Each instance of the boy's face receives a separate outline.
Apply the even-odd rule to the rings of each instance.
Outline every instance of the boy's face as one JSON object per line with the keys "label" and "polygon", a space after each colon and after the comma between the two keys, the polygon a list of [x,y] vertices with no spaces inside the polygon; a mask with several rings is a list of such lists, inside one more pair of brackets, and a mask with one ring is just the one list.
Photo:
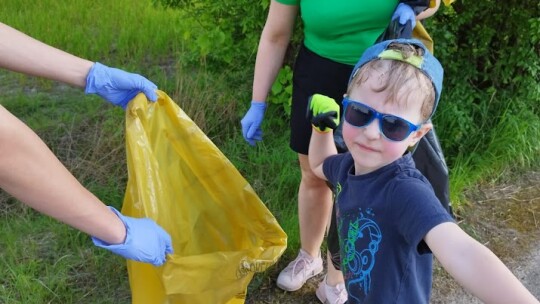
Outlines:
{"label": "boy's face", "polygon": [[[409,136],[402,141],[391,141],[384,137],[380,130],[379,123],[379,119],[374,119],[371,123],[364,127],[354,127],[345,120],[343,126],[343,138],[354,160],[355,166],[355,175],[366,174],[393,162],[402,156],[409,146],[416,144],[421,138],[426,133],[432,128],[431,124],[424,124],[417,131],[413,131]],[[396,94],[400,100],[387,101],[389,93],[388,90],[377,92],[376,88],[381,88],[381,77],[380,72],[373,72],[367,80],[363,83],[354,87],[347,98],[360,102],[383,114],[388,114],[400,117],[416,125],[420,124],[422,120],[421,115],[421,102],[417,101],[406,101],[404,96],[414,97],[415,94]]]}

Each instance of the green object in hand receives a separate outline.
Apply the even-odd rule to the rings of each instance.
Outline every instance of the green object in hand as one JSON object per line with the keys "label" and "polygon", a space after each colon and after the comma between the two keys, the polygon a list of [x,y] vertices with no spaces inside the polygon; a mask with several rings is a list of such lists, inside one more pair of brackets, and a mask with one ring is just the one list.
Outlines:
{"label": "green object in hand", "polygon": [[336,129],[339,123],[339,116],[340,108],[338,104],[332,98],[319,94],[314,94],[310,99],[308,103],[307,116],[311,122],[313,127],[317,130],[321,132],[330,132],[331,130]]}

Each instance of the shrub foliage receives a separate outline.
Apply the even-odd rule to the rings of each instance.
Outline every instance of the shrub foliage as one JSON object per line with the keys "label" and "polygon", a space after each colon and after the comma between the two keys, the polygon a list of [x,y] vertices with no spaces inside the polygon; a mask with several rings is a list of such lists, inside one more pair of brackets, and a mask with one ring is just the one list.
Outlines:
{"label": "shrub foliage", "polygon": [[[525,166],[537,161],[539,153],[538,141],[527,136],[538,136],[540,104],[539,100],[540,90],[539,80],[540,68],[539,52],[540,30],[540,2],[533,0],[511,0],[502,2],[493,0],[478,1],[458,0],[450,6],[442,6],[435,16],[427,20],[425,25],[435,42],[435,53],[445,68],[445,78],[443,94],[439,110],[434,121],[450,167],[461,161],[471,166],[480,165],[474,160],[481,159],[504,165],[517,159]],[[213,62],[212,67],[243,70],[238,81],[251,81],[258,41],[267,15],[269,0],[254,1],[153,0],[168,7],[180,8],[184,15],[194,26],[184,33],[183,39],[192,43],[185,43],[193,62]],[[290,83],[292,56],[288,56],[269,100],[288,107],[290,101]],[[295,51],[301,39],[298,29],[291,49]],[[508,138],[498,138],[503,132]],[[513,147],[505,152],[504,146]]]}

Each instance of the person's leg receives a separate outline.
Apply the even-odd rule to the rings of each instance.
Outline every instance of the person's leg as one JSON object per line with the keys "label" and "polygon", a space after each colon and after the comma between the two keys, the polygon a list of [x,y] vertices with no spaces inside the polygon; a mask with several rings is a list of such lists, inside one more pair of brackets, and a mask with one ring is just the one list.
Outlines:
{"label": "person's leg", "polygon": [[328,265],[327,270],[327,274],[326,283],[331,286],[335,286],[339,284],[343,284],[344,280],[343,273],[339,270],[335,268],[330,257],[330,253],[328,250],[327,255],[327,261]]}
{"label": "person's leg", "polygon": [[[298,205],[300,232],[301,248],[297,258],[290,263],[279,275],[277,281],[278,287],[291,291],[301,288],[305,281],[322,271],[322,262],[320,251],[332,205],[332,195],[331,190],[325,182],[314,176],[309,166],[307,154],[311,135],[311,123],[306,116],[306,109],[309,98],[317,92],[331,97],[340,102],[346,90],[348,78],[353,67],[335,62],[317,55],[302,46],[296,59],[293,75],[293,89],[290,124],[291,130],[290,146],[292,150],[298,153],[302,176],[298,194]],[[332,277],[332,282],[338,282],[341,274],[332,267],[328,275]],[[335,288],[330,286],[331,294]],[[326,280],[322,281],[326,287]]]}
{"label": "person's leg", "polygon": [[289,291],[294,291],[300,289],[307,280],[323,271],[323,262],[321,256],[320,247],[324,238],[331,205],[332,194],[329,188],[324,181],[315,176],[309,167],[307,155],[302,154],[298,154],[301,171],[301,180],[298,195],[298,206],[300,233],[301,248],[298,256],[278,275],[277,284],[279,288]]}
{"label": "person's leg", "polygon": [[[329,230],[330,224],[334,219],[332,215],[332,208],[333,202],[331,189],[326,181],[320,179],[314,175],[309,165],[308,156],[299,154],[299,159],[302,172],[302,180],[300,184],[298,204],[299,204],[299,216],[301,243],[302,249],[314,257],[319,254],[321,245],[325,234]],[[320,284],[316,294],[322,303],[336,303],[340,304],[345,303],[347,299],[347,295],[344,284],[344,280],[342,272],[334,267],[331,257],[332,253],[328,250],[327,255],[327,273],[324,280]]]}
{"label": "person's leg", "polygon": [[302,249],[314,257],[318,256],[320,252],[320,247],[323,241],[332,207],[332,193],[325,181],[314,175],[309,165],[307,155],[298,154],[299,161],[301,169],[302,176],[299,188],[298,197],[298,207],[301,245]]}
{"label": "person's leg", "polygon": [[329,303],[342,304],[347,302],[348,296],[347,292],[345,288],[344,280],[343,275],[341,271],[335,269],[330,256],[331,252],[328,252],[328,259],[327,257],[328,269],[327,274],[323,280],[320,283],[316,291],[316,295],[322,303]]}

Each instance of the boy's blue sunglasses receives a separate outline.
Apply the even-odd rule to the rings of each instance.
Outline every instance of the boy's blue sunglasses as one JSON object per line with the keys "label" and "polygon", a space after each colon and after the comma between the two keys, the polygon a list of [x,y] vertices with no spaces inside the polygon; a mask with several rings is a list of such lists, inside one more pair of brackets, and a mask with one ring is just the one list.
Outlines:
{"label": "boy's blue sunglasses", "polygon": [[378,112],[372,108],[360,102],[351,100],[345,97],[342,102],[344,109],[344,118],[346,122],[353,126],[361,128],[367,126],[375,119],[379,119],[379,127],[380,131],[386,139],[397,142],[405,140],[411,133],[419,129],[422,124],[416,125],[400,117],[388,114],[385,114]]}

